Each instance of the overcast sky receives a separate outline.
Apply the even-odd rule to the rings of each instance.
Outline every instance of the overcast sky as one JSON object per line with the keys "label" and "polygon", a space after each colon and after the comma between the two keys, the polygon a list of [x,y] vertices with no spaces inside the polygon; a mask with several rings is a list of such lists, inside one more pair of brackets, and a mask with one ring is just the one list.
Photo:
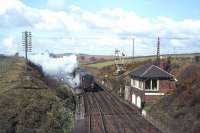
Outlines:
{"label": "overcast sky", "polygon": [[156,52],[157,37],[160,36],[161,40],[161,54],[174,53],[181,53],[200,52],[200,1],[194,0],[122,0],[57,0],[0,0],[0,53],[7,54],[12,54],[16,52],[22,52],[21,44],[22,32],[26,30],[31,31],[33,35],[33,53],[42,52],[46,50],[56,53],[79,53],[109,55],[114,54],[114,49],[117,48],[124,52],[127,56],[132,54],[132,38],[135,38],[135,55],[146,55],[155,54]]}

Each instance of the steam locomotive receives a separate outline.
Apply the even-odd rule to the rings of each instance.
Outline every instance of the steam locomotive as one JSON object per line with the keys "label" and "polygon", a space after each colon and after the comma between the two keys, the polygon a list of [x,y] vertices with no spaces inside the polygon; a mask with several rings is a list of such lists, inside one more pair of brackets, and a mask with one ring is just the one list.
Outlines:
{"label": "steam locomotive", "polygon": [[80,81],[78,86],[74,89],[76,89],[76,94],[79,94],[90,91],[94,91],[94,84],[95,86],[94,78],[89,72],[84,69],[80,68],[79,68],[75,70],[73,74],[74,76],[75,77],[78,73],[79,81]]}

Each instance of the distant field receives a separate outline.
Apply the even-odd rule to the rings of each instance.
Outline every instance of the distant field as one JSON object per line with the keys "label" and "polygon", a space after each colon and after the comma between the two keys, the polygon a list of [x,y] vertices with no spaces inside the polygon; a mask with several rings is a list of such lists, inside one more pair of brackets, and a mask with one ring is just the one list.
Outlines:
{"label": "distant field", "polygon": [[[86,63],[82,63],[82,65],[85,65],[89,67],[100,68],[112,65],[114,64],[114,60],[108,60],[106,61],[92,62],[88,63],[84,62]],[[134,59],[130,57],[126,58],[125,59],[125,63],[130,63],[136,61],[142,61],[152,59],[156,59],[156,56],[155,55],[151,55],[149,56],[139,56],[134,58]],[[195,56],[200,56],[200,54],[198,53],[192,53],[190,54],[177,54],[165,55],[161,55],[161,58],[166,58],[168,56],[179,58],[182,57],[187,57],[191,58]]]}
{"label": "distant field", "polygon": [[[86,66],[97,68],[100,68],[112,65],[114,64],[114,60],[110,60],[108,61],[103,61],[99,62],[91,63],[86,64]],[[134,59],[132,58],[127,58],[123,61],[126,63],[124,64],[129,63],[136,61],[142,61],[150,59],[153,59],[155,57],[139,57],[135,58]]]}
{"label": "distant field", "polygon": [[114,61],[105,61],[103,62],[99,62],[86,65],[90,67],[101,68],[107,66],[113,65],[114,63]]}

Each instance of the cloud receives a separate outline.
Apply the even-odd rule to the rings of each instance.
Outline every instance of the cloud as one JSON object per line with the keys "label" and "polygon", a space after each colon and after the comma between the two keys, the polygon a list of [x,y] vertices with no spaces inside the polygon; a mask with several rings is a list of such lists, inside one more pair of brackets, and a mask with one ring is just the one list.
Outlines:
{"label": "cloud", "polygon": [[[21,0],[7,0],[7,2],[2,2],[0,6],[0,30],[6,30],[9,34],[17,29],[25,30],[26,29],[30,29],[33,33],[34,45],[35,51],[40,50],[41,45],[44,46],[43,49],[49,49],[50,51],[69,52],[81,52],[93,54],[112,54],[114,48],[118,48],[124,50],[127,54],[131,55],[132,50],[131,45],[133,36],[136,40],[136,54],[154,54],[154,48],[156,51],[157,36],[161,37],[161,43],[164,49],[160,52],[167,52],[172,46],[181,47],[185,47],[189,46],[198,47],[199,45],[197,42],[200,37],[200,20],[195,20],[189,19],[177,21],[167,17],[148,18],[139,16],[133,11],[127,11],[119,8],[111,9],[105,9],[91,12],[74,5],[70,5],[68,8],[64,9],[61,7],[67,3],[63,0],[53,1],[54,0],[49,0],[47,4],[51,8],[45,9],[40,9],[31,7],[26,5]],[[192,41],[175,40],[174,37],[181,38],[193,38]],[[46,35],[47,39],[40,39],[43,37],[37,37],[35,36]],[[19,42],[21,38],[17,37],[13,35]],[[162,38],[171,38],[173,39],[164,40]],[[62,38],[60,39],[52,39],[55,37]],[[54,10],[51,6],[55,8],[60,10]],[[69,40],[73,37],[73,41]],[[192,42],[193,45],[189,44]]]}
{"label": "cloud", "polygon": [[6,36],[8,37],[4,37],[1,42],[1,43],[3,47],[4,52],[7,54],[13,54],[17,52],[17,46],[15,38],[11,36]]}
{"label": "cloud", "polygon": [[50,9],[58,10],[63,9],[66,3],[66,0],[47,0],[47,8],[52,8]]}
{"label": "cloud", "polygon": [[3,45],[7,47],[8,48],[9,48],[13,47],[14,43],[14,38],[12,37],[6,37],[8,38],[4,38],[2,44],[3,42]]}
{"label": "cloud", "polygon": [[7,0],[5,1],[1,1],[0,8],[0,15],[7,13],[5,12],[11,9],[16,9],[14,10],[19,11],[25,6],[21,1],[17,0]]}
{"label": "cloud", "polygon": [[177,47],[182,47],[186,45],[183,43],[180,42],[182,41],[172,39],[171,42],[172,46]]}

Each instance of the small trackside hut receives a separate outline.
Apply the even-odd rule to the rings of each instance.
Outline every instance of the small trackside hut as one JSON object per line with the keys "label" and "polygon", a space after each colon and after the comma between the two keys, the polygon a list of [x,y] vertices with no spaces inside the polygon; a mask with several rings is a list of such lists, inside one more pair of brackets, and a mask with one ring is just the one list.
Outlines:
{"label": "small trackside hut", "polygon": [[142,109],[145,103],[148,102],[152,102],[152,101],[157,99],[169,92],[175,89],[176,87],[175,81],[176,81],[175,77],[171,74],[159,67],[154,65],[148,64],[146,65],[144,65],[137,68],[133,71],[129,73],[129,75],[131,79],[131,84],[130,86],[126,86],[125,93],[125,99],[130,101],[139,108]]}

